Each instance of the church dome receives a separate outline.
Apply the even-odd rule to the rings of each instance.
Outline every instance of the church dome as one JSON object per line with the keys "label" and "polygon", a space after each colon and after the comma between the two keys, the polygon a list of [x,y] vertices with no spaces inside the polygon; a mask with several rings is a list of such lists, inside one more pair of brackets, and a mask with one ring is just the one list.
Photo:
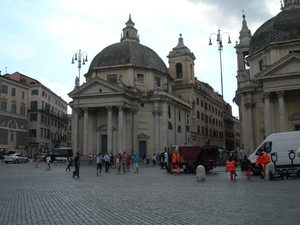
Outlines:
{"label": "church dome", "polygon": [[111,45],[105,48],[95,56],[90,65],[89,71],[95,69],[111,67],[129,66],[133,66],[143,68],[147,68],[154,69],[163,73],[167,73],[167,68],[165,64],[162,59],[158,55],[158,54],[148,47],[144,46],[137,42],[125,41],[126,42],[116,43]]}
{"label": "church dome", "polygon": [[284,9],[277,15],[266,22],[261,26],[258,29],[254,34],[251,39],[249,47],[249,54],[252,54],[264,48],[270,44],[279,43],[283,43],[283,42],[295,40],[300,38],[300,31],[299,27],[300,21],[300,10],[299,6],[294,8]]}
{"label": "church dome", "polygon": [[109,46],[105,48],[95,56],[90,65],[89,71],[96,69],[112,67],[131,66],[149,69],[153,69],[163,73],[167,73],[168,71],[166,66],[162,59],[158,55],[157,53],[148,47],[140,44],[139,41],[139,36],[135,27],[134,29],[134,23],[131,19],[131,15],[130,15],[125,28],[123,28],[123,32],[120,43],[116,43]]}

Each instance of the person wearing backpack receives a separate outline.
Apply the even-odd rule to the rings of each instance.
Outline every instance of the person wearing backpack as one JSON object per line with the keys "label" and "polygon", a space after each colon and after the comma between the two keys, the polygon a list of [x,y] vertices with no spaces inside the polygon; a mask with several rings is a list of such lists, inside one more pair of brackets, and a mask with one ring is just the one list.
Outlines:
{"label": "person wearing backpack", "polygon": [[251,165],[251,161],[248,158],[246,154],[244,157],[245,158],[241,160],[241,169],[242,171],[246,171],[246,175],[247,179],[250,179],[252,167]]}

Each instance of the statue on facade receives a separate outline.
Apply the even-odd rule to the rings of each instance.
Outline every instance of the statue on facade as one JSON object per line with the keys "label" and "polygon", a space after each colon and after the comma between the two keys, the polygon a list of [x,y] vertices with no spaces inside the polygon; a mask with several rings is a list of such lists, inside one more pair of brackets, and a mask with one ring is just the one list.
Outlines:
{"label": "statue on facade", "polygon": [[75,87],[76,89],[79,85],[79,78],[80,77],[76,76],[75,81]]}
{"label": "statue on facade", "polygon": [[118,80],[118,84],[122,84],[123,83],[122,80],[122,73],[119,73]]}
{"label": "statue on facade", "polygon": [[262,54],[262,67],[266,67],[267,65],[267,57],[265,49]]}

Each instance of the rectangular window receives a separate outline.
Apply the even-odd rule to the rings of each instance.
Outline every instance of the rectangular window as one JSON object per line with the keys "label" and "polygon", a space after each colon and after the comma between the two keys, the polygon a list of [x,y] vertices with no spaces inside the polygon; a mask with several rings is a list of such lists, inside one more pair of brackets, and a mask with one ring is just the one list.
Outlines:
{"label": "rectangular window", "polygon": [[196,104],[199,105],[199,98],[197,96],[196,100]]}
{"label": "rectangular window", "polygon": [[14,133],[12,131],[10,134],[10,142],[13,142],[14,140]]}
{"label": "rectangular window", "polygon": [[181,121],[181,112],[182,111],[178,110],[179,121]]}
{"label": "rectangular window", "polygon": [[201,100],[201,107],[203,107],[203,100]]}
{"label": "rectangular window", "polygon": [[31,101],[30,105],[31,109],[37,109],[38,107],[38,102],[36,101]]}
{"label": "rectangular window", "polygon": [[17,107],[15,103],[12,103],[11,107],[11,111],[12,113],[16,113],[16,109]]}
{"label": "rectangular window", "polygon": [[113,74],[111,75],[107,75],[107,81],[113,83],[117,83],[117,74]]}
{"label": "rectangular window", "polygon": [[137,83],[142,84],[144,84],[144,74],[137,74]]}
{"label": "rectangular window", "polygon": [[20,108],[20,113],[21,115],[25,115],[26,108],[24,107],[26,106],[21,105]]}
{"label": "rectangular window", "polygon": [[30,121],[37,121],[37,114],[30,114]]}
{"label": "rectangular window", "polygon": [[24,101],[25,98],[25,91],[22,91],[22,96],[21,96]]}
{"label": "rectangular window", "polygon": [[263,60],[260,60],[259,63],[259,71],[261,71],[263,67]]}
{"label": "rectangular window", "polygon": [[35,129],[31,129],[30,131],[29,129],[29,138],[36,138],[36,130]]}
{"label": "rectangular window", "polygon": [[41,128],[40,137],[43,138],[43,130],[45,129]]}
{"label": "rectangular window", "polygon": [[200,119],[200,113],[201,112],[197,111],[197,119]]}
{"label": "rectangular window", "polygon": [[31,91],[31,95],[38,95],[38,90],[34,90],[36,89],[32,90]]}
{"label": "rectangular window", "polygon": [[2,85],[2,93],[4,94],[8,94],[8,86],[3,84]]}
{"label": "rectangular window", "polygon": [[157,87],[161,87],[161,82],[160,78],[155,77],[155,84]]}
{"label": "rectangular window", "polygon": [[168,106],[168,115],[170,119],[171,117],[171,108],[172,107]]}
{"label": "rectangular window", "polygon": [[16,97],[16,88],[12,88],[11,92],[11,96]]}
{"label": "rectangular window", "polygon": [[7,111],[7,102],[3,101],[1,101],[1,111]]}

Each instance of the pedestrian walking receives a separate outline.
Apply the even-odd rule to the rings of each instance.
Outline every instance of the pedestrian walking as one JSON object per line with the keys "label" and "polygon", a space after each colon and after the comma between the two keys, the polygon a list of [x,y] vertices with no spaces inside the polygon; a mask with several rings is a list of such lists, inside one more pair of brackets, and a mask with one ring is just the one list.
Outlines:
{"label": "pedestrian walking", "polygon": [[247,155],[245,155],[243,160],[242,160],[240,165],[241,167],[241,171],[246,171],[246,175],[247,179],[250,179],[251,175],[252,165],[251,167],[251,162],[248,158]]}
{"label": "pedestrian walking", "polygon": [[37,156],[35,161],[36,163],[35,162],[35,167],[38,167],[38,165],[40,161],[40,157]]}
{"label": "pedestrian walking", "polygon": [[91,165],[92,164],[93,156],[91,152],[89,155],[89,164]]}
{"label": "pedestrian walking", "polygon": [[97,171],[97,177],[99,173],[101,175],[103,161],[103,157],[101,153],[99,153],[96,159]]}
{"label": "pedestrian walking", "polygon": [[110,155],[109,157],[108,153],[105,153],[104,157],[105,169],[106,174],[109,170],[110,166]]}
{"label": "pedestrian walking", "polygon": [[126,157],[127,157],[125,153],[122,155],[121,164],[123,172],[123,174],[125,174],[126,168]]}
{"label": "pedestrian walking", "polygon": [[71,171],[70,166],[70,158],[68,155],[66,162],[67,168],[66,166],[66,171],[69,170],[67,171]]}
{"label": "pedestrian walking", "polygon": [[241,161],[245,159],[244,158],[246,154],[245,150],[244,149],[243,144],[241,148],[239,151],[239,161],[241,165]]}
{"label": "pedestrian walking", "polygon": [[120,172],[121,166],[121,157],[122,159],[121,153],[118,153],[115,158],[115,167],[117,172]]}
{"label": "pedestrian walking", "polygon": [[230,172],[230,180],[235,180],[236,175],[237,177],[236,170],[236,163],[233,159],[232,156],[229,156],[228,160],[226,162],[226,171],[224,172]]}
{"label": "pedestrian walking", "polygon": [[152,157],[152,160],[153,166],[156,165],[156,154],[154,153]]}
{"label": "pedestrian walking", "polygon": [[80,163],[80,159],[79,155],[80,157],[79,153],[76,153],[76,155],[74,159],[75,171],[73,173],[73,179],[76,175],[77,178],[81,177],[79,175],[79,170],[81,162]]}
{"label": "pedestrian walking", "polygon": [[130,155],[126,154],[126,165],[127,171],[128,173],[130,169],[130,165],[131,161]]}
{"label": "pedestrian walking", "polygon": [[46,170],[51,170],[50,166],[51,160],[51,158],[49,154],[46,156],[46,161],[47,165]]}
{"label": "pedestrian walking", "polygon": [[180,166],[179,155],[178,150],[176,150],[172,153],[171,157],[172,157],[171,161],[172,159],[172,165],[170,170],[170,174],[172,174],[174,168],[176,167],[176,172],[179,176],[180,172]]}
{"label": "pedestrian walking", "polygon": [[136,154],[135,152],[133,156],[132,157],[132,158],[134,169],[134,173],[137,173],[138,171],[138,164],[139,158]]}

